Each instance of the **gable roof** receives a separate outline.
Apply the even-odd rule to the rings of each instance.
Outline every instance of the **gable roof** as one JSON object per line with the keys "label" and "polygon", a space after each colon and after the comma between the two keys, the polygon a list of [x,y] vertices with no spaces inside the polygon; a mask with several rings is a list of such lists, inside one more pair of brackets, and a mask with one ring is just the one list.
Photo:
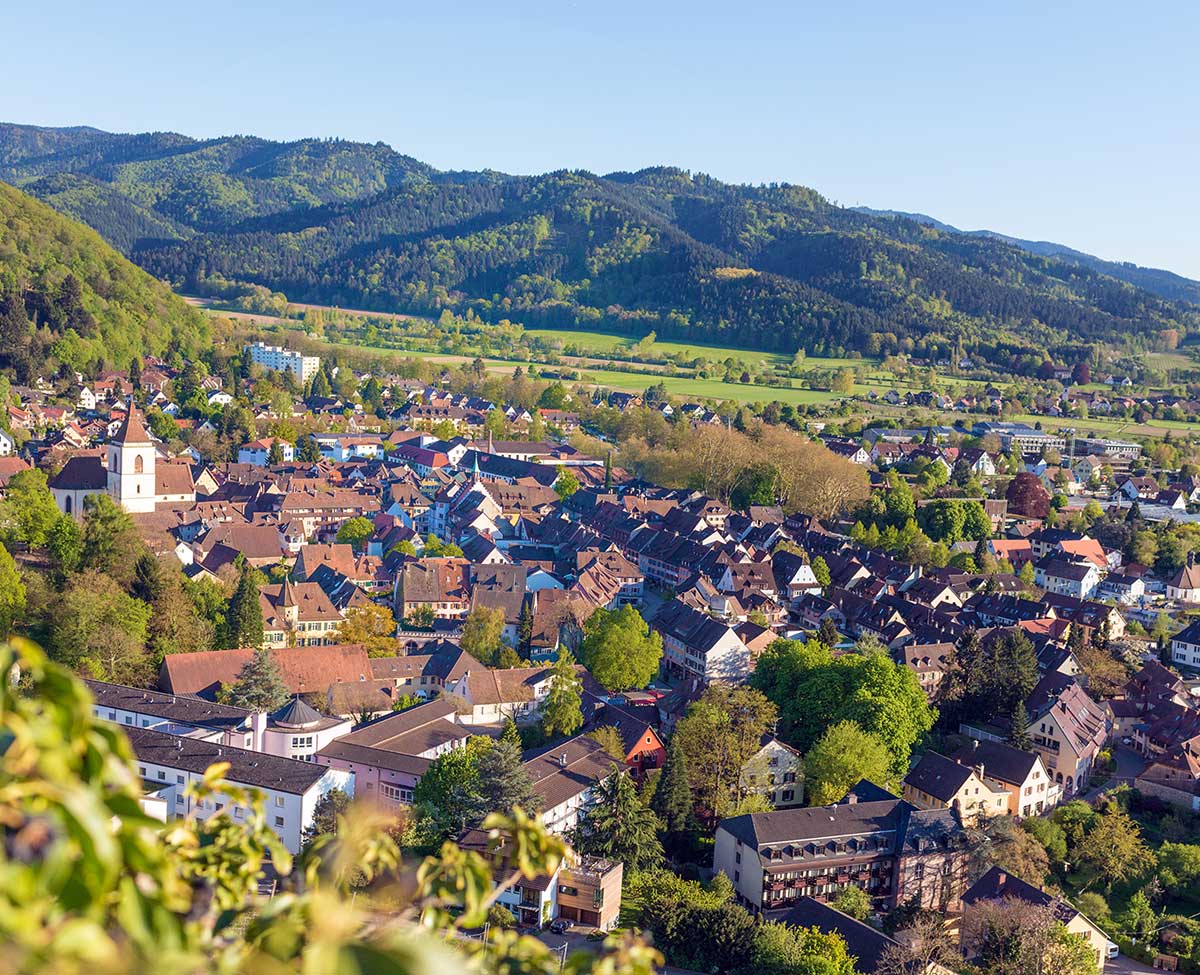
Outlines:
{"label": "gable roof", "polygon": [[961,764],[936,752],[930,751],[924,754],[918,763],[905,777],[904,783],[943,802],[949,803],[975,772],[972,768]]}
{"label": "gable roof", "polygon": [[[326,692],[332,684],[339,682],[356,682],[372,679],[371,669],[365,649],[360,643],[322,646],[273,648],[269,651],[279,668],[285,684],[292,693]],[[244,665],[254,656],[252,648],[168,654],[160,667],[158,683],[161,690],[172,693],[213,697],[222,685],[233,683]]]}

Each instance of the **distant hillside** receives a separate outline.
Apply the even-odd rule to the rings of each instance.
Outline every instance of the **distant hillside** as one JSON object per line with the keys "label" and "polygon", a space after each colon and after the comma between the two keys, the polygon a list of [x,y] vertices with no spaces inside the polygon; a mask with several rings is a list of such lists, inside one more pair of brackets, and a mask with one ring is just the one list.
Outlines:
{"label": "distant hillside", "polygon": [[1200,282],[1166,270],[1144,267],[1132,263],[1108,261],[1056,242],[1027,240],[988,230],[965,231],[924,214],[892,210],[879,210],[866,207],[854,207],[857,212],[883,217],[895,217],[934,227],[945,232],[973,236],[985,236],[1008,243],[1031,253],[1078,265],[1118,279],[1171,300],[1200,304]]}
{"label": "distant hillside", "polygon": [[10,179],[90,224],[157,276],[202,293],[209,275],[263,285],[299,301],[435,315],[445,308],[495,321],[506,318],[532,326],[597,329],[785,352],[910,351],[948,357],[960,346],[1026,365],[1050,353],[1077,356],[1083,344],[1100,340],[1149,345],[1163,329],[1200,332],[1200,306],[1169,299],[1066,257],[1039,255],[1000,240],[834,206],[812,189],[794,186],[738,186],[668,167],[605,175],[562,171],[534,177],[439,172],[383,145],[313,140],[284,144],[243,136],[200,141],[171,133],[115,135],[91,129],[54,130],[0,125],[0,178]]}
{"label": "distant hillside", "polygon": [[176,350],[185,355],[203,349],[209,340],[206,319],[163,284],[116,252],[96,232],[57,213],[48,206],[6,184],[0,182],[0,368],[11,367],[23,382],[44,368],[51,357],[60,365],[79,370],[97,362],[126,365],[134,355],[166,355]]}

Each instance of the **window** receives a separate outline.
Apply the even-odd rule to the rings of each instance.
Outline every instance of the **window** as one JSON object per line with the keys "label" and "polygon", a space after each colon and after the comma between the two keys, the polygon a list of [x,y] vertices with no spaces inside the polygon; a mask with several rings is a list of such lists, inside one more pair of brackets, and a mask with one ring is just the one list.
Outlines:
{"label": "window", "polygon": [[166,781],[166,772],[163,770],[158,770],[157,776],[160,781]]}
{"label": "window", "polygon": [[146,768],[143,764],[138,766],[139,773],[142,777],[146,777]]}
{"label": "window", "polygon": [[280,796],[275,796],[275,807],[282,807],[285,805],[285,801],[284,797]]}
{"label": "window", "polygon": [[144,460],[141,454],[135,455],[134,466],[134,474],[140,474],[144,472]]}
{"label": "window", "polygon": [[282,828],[284,825],[284,817],[280,816],[276,816],[274,820],[275,826]]}
{"label": "window", "polygon": [[176,778],[176,784],[183,784],[184,780],[184,776],[181,774],[177,774],[175,778]]}
{"label": "window", "polygon": [[124,718],[124,723],[127,725],[132,725],[133,721],[132,716],[126,715]]}

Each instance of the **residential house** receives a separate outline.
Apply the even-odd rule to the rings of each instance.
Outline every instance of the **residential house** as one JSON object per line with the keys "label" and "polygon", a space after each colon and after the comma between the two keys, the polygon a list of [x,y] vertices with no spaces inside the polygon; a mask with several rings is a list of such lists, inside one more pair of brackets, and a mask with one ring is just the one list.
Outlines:
{"label": "residential house", "polygon": [[1008,902],[1013,902],[1051,910],[1056,920],[1063,924],[1068,933],[1079,936],[1086,942],[1094,957],[1098,972],[1103,973],[1108,955],[1108,938],[1096,925],[1066,901],[1056,898],[997,867],[993,866],[963,894],[962,947],[964,956],[968,961],[978,958],[981,949],[982,925],[974,920],[976,914],[984,905]]}
{"label": "residential house", "polygon": [[[529,774],[535,793],[542,799],[541,822],[549,832],[561,835],[578,826],[581,814],[591,802],[595,787],[613,772],[614,761],[601,745],[584,734],[526,753],[523,766]],[[614,774],[624,774],[622,769]]]}
{"label": "residential house", "polygon": [[802,805],[804,796],[804,784],[803,761],[798,751],[769,734],[764,734],[761,740],[761,747],[743,766],[739,779],[740,788],[745,792],[762,794],[768,798],[774,808],[779,809]]}
{"label": "residential house", "polygon": [[664,665],[673,672],[688,677],[696,677],[705,682],[735,682],[745,679],[751,669],[751,653],[733,628],[677,600],[665,604],[653,621],[654,628],[662,635],[664,650]]}
{"label": "residential house", "polygon": [[903,780],[903,797],[919,809],[953,809],[957,811],[964,826],[973,826],[982,818],[1003,814],[1009,805],[1007,792],[992,789],[974,767],[962,764],[933,751],[927,751],[908,773]]}
{"label": "residential house", "polygon": [[453,702],[437,699],[378,719],[327,745],[316,754],[314,760],[317,764],[355,775],[357,795],[372,798],[386,805],[411,804],[413,791],[423,774],[438,756],[464,746],[473,732],[456,721],[456,710]]}
{"label": "residential house", "polygon": [[134,754],[138,774],[156,796],[165,801],[169,816],[192,816],[201,821],[225,811],[235,823],[252,815],[251,810],[220,795],[198,800],[187,792],[188,786],[201,783],[212,764],[228,764],[224,777],[233,784],[252,787],[262,794],[268,823],[291,853],[300,852],[304,830],[311,824],[317,803],[324,794],[336,787],[352,795],[355,791],[354,776],[312,762],[271,755],[196,738],[171,734],[156,729],[129,726],[124,729]]}
{"label": "residential house", "polygon": [[975,768],[977,774],[995,792],[1007,792],[1006,814],[1023,818],[1039,814],[1057,805],[1062,796],[1062,787],[1054,782],[1038,752],[1018,749],[1006,743],[987,740],[970,739],[953,757],[957,763]]}

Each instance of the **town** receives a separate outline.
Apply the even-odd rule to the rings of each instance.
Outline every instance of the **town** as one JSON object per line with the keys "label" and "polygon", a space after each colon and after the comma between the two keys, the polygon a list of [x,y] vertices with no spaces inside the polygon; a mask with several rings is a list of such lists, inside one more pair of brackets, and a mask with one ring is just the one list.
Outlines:
{"label": "town", "polygon": [[[385,812],[404,851],[490,850],[486,817],[518,806],[572,850],[551,875],[513,884],[492,905],[487,924],[587,947],[586,934],[637,928],[679,969],[729,972],[771,950],[762,932],[819,932],[850,955],[856,972],[1040,971],[1045,956],[1070,975],[1093,975],[1112,965],[1195,971],[1200,955],[1200,563],[1200,467],[1184,447],[1054,433],[998,418],[957,426],[784,429],[750,413],[661,395],[614,393],[523,373],[377,360],[371,370],[249,339],[202,362],[146,357],[124,369],[50,375],[0,389],[0,632],[32,637],[85,680],[94,717],[121,727],[134,751],[145,811],[159,820],[251,817],[249,804],[195,796],[211,765],[225,764],[227,781],[257,791],[281,848],[298,855],[358,805]],[[997,967],[1019,941],[1031,967]]]}

